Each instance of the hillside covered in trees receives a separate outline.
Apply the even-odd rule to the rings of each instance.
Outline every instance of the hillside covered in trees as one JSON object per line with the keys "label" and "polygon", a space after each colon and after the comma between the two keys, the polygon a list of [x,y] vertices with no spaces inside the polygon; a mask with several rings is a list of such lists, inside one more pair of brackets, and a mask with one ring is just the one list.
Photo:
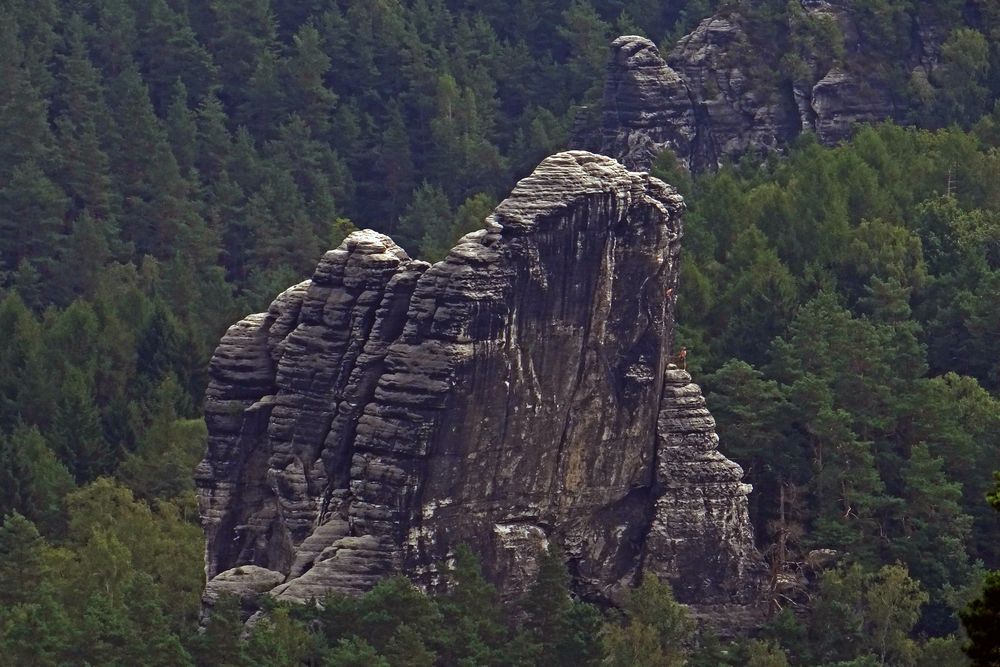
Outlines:
{"label": "hillside covered in trees", "polygon": [[[388,233],[415,256],[437,260],[545,156],[564,147],[581,107],[599,104],[609,40],[620,33],[645,34],[664,50],[713,12],[743,12],[777,49],[741,55],[776,76],[795,77],[796,65],[827,42],[800,40],[791,28],[796,3],[766,2],[351,0],[0,0],[0,515],[0,665],[145,664],[559,664],[960,665],[964,637],[958,614],[978,593],[986,569],[1000,569],[1000,519],[984,500],[1000,462],[1000,114],[1000,12],[991,0],[851,0],[881,45],[867,60],[913,100],[910,117],[860,130],[832,149],[805,135],[785,154],[692,177],[664,153],[652,171],[680,188],[688,203],[680,296],[680,340],[719,424],[723,450],[747,470],[759,546],[772,564],[770,624],[753,640],[730,645],[692,632],[683,612],[651,581],[617,617],[570,600],[555,562],[523,604],[512,611],[495,604],[470,555],[461,566],[468,590],[431,600],[391,580],[361,601],[333,600],[322,611],[277,609],[241,649],[230,608],[197,634],[203,548],[190,474],[205,445],[200,410],[210,353],[228,323],[265,305],[357,226]],[[936,75],[916,90],[895,67],[919,12],[932,7],[944,28]],[[822,572],[811,564],[816,554],[833,552],[834,564]]]}

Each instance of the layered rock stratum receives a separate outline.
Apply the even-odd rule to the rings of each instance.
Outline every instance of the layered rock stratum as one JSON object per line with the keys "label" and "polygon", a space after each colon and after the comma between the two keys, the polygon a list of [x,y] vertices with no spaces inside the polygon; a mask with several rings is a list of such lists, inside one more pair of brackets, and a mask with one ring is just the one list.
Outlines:
{"label": "layered rock stratum", "polygon": [[229,328],[212,359],[205,409],[209,432],[207,452],[195,475],[206,536],[207,603],[224,591],[251,597],[265,590],[280,599],[303,601],[333,592],[357,595],[392,573],[403,573],[428,590],[447,585],[443,567],[463,542],[481,556],[485,572],[506,597],[516,595],[532,580],[539,551],[554,542],[564,550],[577,594],[589,600],[611,602],[645,570],[673,581],[680,600],[699,606],[749,602],[755,595],[757,566],[741,469],[718,452],[713,420],[689,374],[670,365],[683,201],[672,187],[602,156],[574,150],[547,158],[486,220],[486,228],[463,237],[444,260],[433,265],[411,258],[387,236],[368,230],[356,232],[322,258],[311,279],[285,290],[265,312],[250,316]]}
{"label": "layered rock stratum", "polygon": [[[779,72],[773,44],[763,43],[745,17],[730,9],[702,21],[691,33],[681,38],[669,54],[662,56],[653,41],[639,36],[621,36],[612,43],[598,128],[581,121],[575,128],[570,145],[615,157],[631,169],[648,170],[659,153],[669,148],[692,171],[713,170],[726,160],[737,160],[745,155],[761,156],[780,151],[803,132],[812,132],[827,146],[849,137],[857,124],[906,118],[911,103],[889,79],[888,66],[873,66],[871,54],[882,48],[865,37],[855,5],[844,0],[799,0],[800,9],[789,13],[796,25],[787,26],[788,34],[823,28],[840,44],[820,44],[800,58],[793,74]],[[943,35],[932,10],[921,9],[914,18],[911,44],[901,61],[890,63],[913,80],[926,82],[937,64]],[[832,49],[838,49],[842,55],[835,59]]]}

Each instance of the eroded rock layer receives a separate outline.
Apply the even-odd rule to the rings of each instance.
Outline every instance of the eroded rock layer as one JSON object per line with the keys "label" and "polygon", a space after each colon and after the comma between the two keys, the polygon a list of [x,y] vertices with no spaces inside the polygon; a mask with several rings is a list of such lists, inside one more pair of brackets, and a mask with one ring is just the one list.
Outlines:
{"label": "eroded rock layer", "polygon": [[605,157],[575,150],[548,158],[491,215],[484,230],[465,236],[444,261],[432,265],[411,259],[390,238],[371,231],[358,232],[324,256],[312,278],[278,296],[267,313],[250,316],[228,330],[213,358],[206,407],[208,451],[196,474],[205,532],[209,590],[256,590],[273,576],[259,570],[234,570],[257,565],[281,580],[270,592],[283,599],[304,600],[334,591],[352,594],[366,590],[387,574],[401,571],[429,589],[442,584],[439,567],[460,543],[470,543],[483,559],[486,572],[508,596],[520,592],[533,574],[537,552],[553,540],[564,548],[578,593],[590,599],[611,600],[645,567],[674,579],[687,602],[712,603],[746,599],[755,582],[746,573],[755,561],[739,468],[718,454],[703,400],[688,401],[689,378],[668,367],[683,202],[673,188]]}

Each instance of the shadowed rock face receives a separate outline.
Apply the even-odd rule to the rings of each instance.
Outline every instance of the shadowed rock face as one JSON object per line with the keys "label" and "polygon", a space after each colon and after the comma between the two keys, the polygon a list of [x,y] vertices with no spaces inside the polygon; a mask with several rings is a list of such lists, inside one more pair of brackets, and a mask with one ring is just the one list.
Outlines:
{"label": "shadowed rock face", "polygon": [[[577,591],[589,599],[610,601],[646,567],[675,581],[682,600],[695,603],[743,601],[752,594],[755,562],[741,469],[714,451],[717,439],[699,391],[684,372],[668,369],[683,203],[673,188],[645,174],[630,172],[612,159],[583,152],[566,152],[545,159],[488,218],[487,229],[465,236],[445,260],[434,265],[411,259],[389,237],[368,230],[357,232],[323,257],[312,279],[284,291],[264,314],[252,315],[230,328],[213,357],[206,406],[208,450],[196,473],[205,535],[209,595],[251,578],[232,575],[237,566],[254,565],[281,575],[272,595],[301,601],[330,592],[360,593],[391,572],[403,572],[428,589],[443,585],[439,568],[464,541],[482,556],[486,573],[508,597],[522,591],[534,573],[537,552],[553,541],[564,547]],[[254,586],[269,580],[254,569]]]}

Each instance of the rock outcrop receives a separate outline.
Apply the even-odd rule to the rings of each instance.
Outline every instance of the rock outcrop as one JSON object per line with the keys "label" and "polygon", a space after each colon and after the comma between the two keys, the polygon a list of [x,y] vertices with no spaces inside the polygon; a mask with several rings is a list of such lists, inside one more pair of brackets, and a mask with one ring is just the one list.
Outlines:
{"label": "rock outcrop", "polygon": [[[595,132],[586,120],[594,115],[585,109],[576,123],[570,145],[615,157],[631,169],[648,170],[657,154],[670,148],[685,166],[694,171],[716,169],[724,160],[736,160],[747,154],[762,156],[781,150],[804,131],[813,131],[824,144],[833,144],[849,137],[857,123],[904,119],[912,102],[889,79],[894,68],[898,74],[925,81],[937,63],[944,35],[931,10],[913,15],[912,43],[903,59],[874,68],[871,63],[883,45],[873,43],[859,24],[865,20],[849,1],[841,0],[800,0],[799,9],[789,9],[789,24],[782,29],[787,35],[804,34],[803,42],[814,43],[821,34],[837,42],[813,44],[813,52],[790,54],[775,53],[775,45],[756,33],[751,21],[731,8],[704,20],[689,34],[682,37],[665,59],[650,40],[637,36],[623,36],[612,42],[599,127]],[[794,56],[783,63],[784,55]]]}
{"label": "rock outcrop", "polygon": [[563,546],[577,593],[591,600],[611,601],[645,569],[671,578],[684,602],[707,605],[749,601],[754,595],[756,565],[741,469],[717,452],[712,420],[688,374],[669,367],[683,202],[672,187],[602,156],[576,151],[548,157],[488,218],[485,229],[468,235],[437,265],[412,259],[388,237],[369,230],[354,233],[322,258],[312,278],[281,293],[268,310],[231,326],[214,355],[205,411],[210,433],[206,455],[196,474],[204,529],[209,590],[259,591],[262,582],[281,581],[269,591],[280,599],[305,600],[333,591],[359,594],[390,573],[402,572],[430,590],[445,584],[440,569],[460,543],[470,543],[481,556],[486,573],[508,597],[520,592],[533,575],[537,553],[552,541]]}

